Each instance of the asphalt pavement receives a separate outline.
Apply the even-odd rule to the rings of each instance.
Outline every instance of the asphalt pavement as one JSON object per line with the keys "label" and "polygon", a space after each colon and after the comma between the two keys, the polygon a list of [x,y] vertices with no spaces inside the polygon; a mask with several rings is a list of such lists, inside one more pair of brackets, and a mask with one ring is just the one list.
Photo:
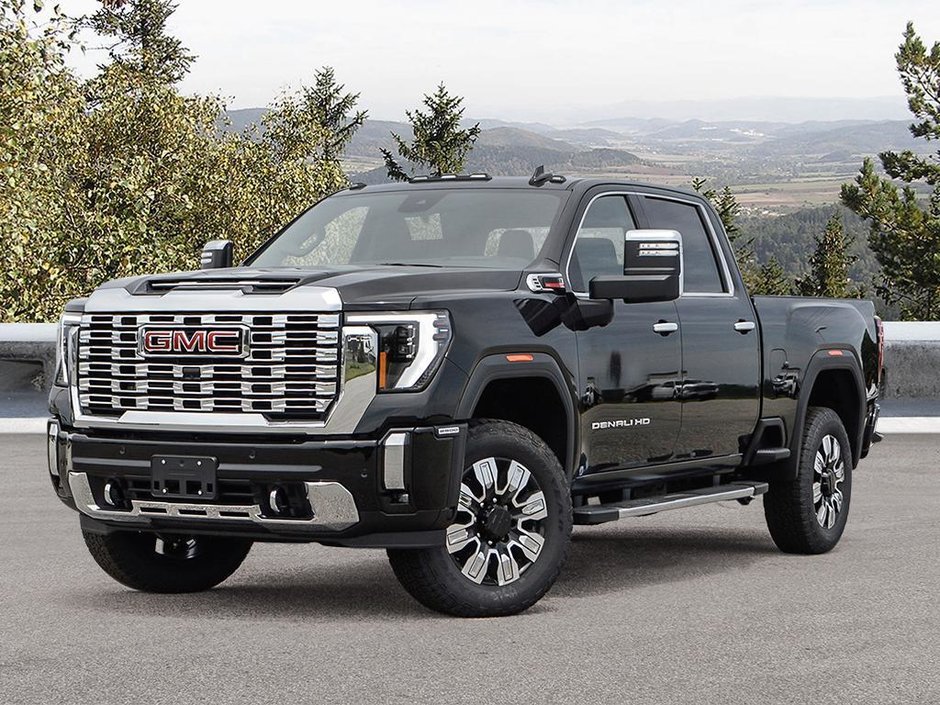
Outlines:
{"label": "asphalt pavement", "polygon": [[850,520],[841,544],[830,554],[812,557],[781,555],[765,529],[760,503],[711,505],[597,527],[576,527],[570,560],[552,592],[529,612],[509,619],[459,620],[432,614],[413,602],[395,582],[382,551],[257,544],[240,571],[219,588],[199,595],[159,596],[132,592],[111,581],[92,561],[80,537],[77,516],[57,501],[47,481],[42,435],[0,435],[0,700],[4,703],[390,703],[786,703],[940,703],[940,435],[892,436],[877,446],[855,474]]}

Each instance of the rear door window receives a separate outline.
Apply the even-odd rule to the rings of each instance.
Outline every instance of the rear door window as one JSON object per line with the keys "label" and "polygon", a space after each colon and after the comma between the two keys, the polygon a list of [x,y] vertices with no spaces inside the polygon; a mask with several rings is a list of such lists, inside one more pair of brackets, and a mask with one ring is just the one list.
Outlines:
{"label": "rear door window", "polygon": [[643,206],[651,228],[674,230],[681,234],[684,257],[683,265],[684,291],[688,293],[721,293],[727,291],[721,272],[713,241],[706,227],[704,219],[705,215],[698,206],[684,202],[645,196]]}

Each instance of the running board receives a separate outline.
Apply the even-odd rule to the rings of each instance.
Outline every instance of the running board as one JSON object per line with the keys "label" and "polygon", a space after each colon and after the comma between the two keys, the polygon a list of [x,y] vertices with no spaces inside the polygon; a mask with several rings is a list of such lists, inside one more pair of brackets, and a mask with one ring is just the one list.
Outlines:
{"label": "running board", "polygon": [[660,512],[727,500],[746,500],[767,492],[769,484],[762,482],[734,482],[729,484],[680,492],[654,497],[648,497],[609,504],[595,505],[585,505],[574,509],[573,517],[575,524],[588,525],[602,524],[624,518],[650,515]]}

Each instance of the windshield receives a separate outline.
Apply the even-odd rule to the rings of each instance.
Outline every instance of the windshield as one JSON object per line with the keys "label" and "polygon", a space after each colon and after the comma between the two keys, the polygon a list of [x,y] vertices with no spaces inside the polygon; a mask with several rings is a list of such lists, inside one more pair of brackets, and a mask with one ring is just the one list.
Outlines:
{"label": "windshield", "polygon": [[284,266],[309,267],[378,264],[485,267],[498,269],[523,268],[535,259],[560,208],[564,192],[485,188],[479,189],[456,188],[368,193],[349,193],[325,199],[299,217],[250,262],[253,266],[270,267]]}

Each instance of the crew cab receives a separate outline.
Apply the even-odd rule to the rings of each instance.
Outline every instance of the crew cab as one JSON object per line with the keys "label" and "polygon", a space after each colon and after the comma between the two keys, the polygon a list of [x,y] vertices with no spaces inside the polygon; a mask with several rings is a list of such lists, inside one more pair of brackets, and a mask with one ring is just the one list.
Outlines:
{"label": "crew cab", "polygon": [[110,282],[65,308],[48,433],[49,474],[59,498],[79,513],[81,532],[94,559],[116,580],[139,591],[182,592],[210,589],[234,573],[255,541],[312,542],[336,546],[385,548],[397,578],[414,597],[432,609],[463,617],[520,613],[545,595],[564,566],[573,524],[591,525],[718,501],[761,502],[772,538],[783,552],[823,553],[837,545],[849,513],[852,472],[876,439],[884,337],[870,301],[749,296],[718,215],[701,195],[671,188],[598,179],[571,179],[538,171],[531,179],[449,174],[378,186],[355,185],[317,202],[236,267],[231,242],[213,240],[204,248],[201,271],[144,276]]}

